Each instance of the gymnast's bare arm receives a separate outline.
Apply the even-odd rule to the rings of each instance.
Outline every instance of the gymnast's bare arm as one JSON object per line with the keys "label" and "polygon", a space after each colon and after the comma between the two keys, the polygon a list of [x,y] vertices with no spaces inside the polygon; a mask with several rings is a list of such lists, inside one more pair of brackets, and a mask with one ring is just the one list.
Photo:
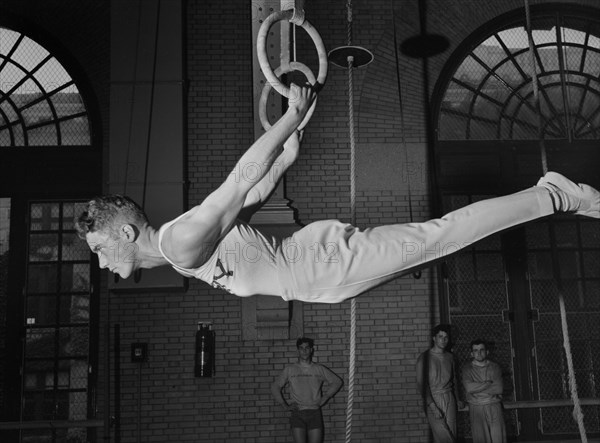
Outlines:
{"label": "gymnast's bare arm", "polygon": [[267,201],[269,197],[285,173],[289,168],[298,159],[301,136],[301,132],[295,130],[284,144],[283,149],[264,178],[251,189],[247,195],[242,208],[254,207],[262,204]]}
{"label": "gymnast's bare arm", "polygon": [[315,93],[309,88],[292,85],[288,110],[272,128],[260,137],[242,156],[231,173],[220,187],[209,195],[202,203],[191,210],[165,231],[161,245],[165,254],[177,265],[186,268],[195,268],[205,263],[218,243],[234,224],[251,189],[263,180],[277,158],[281,146],[292,134],[303,120],[315,97]]}

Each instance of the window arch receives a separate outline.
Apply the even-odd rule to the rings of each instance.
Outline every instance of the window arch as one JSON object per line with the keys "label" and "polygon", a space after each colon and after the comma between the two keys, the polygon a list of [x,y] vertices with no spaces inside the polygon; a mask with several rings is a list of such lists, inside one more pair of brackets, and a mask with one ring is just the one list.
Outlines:
{"label": "window arch", "polygon": [[[436,86],[433,105],[436,133],[434,162],[438,197],[444,213],[482,199],[517,191],[534,185],[542,173],[543,157],[549,169],[561,172],[575,180],[599,186],[597,168],[600,162],[600,14],[596,9],[545,3],[531,8],[535,64],[540,86],[541,126],[533,95],[532,66],[523,8],[513,11],[484,24],[459,46],[449,60]],[[470,338],[483,337],[494,345],[494,357],[503,369],[505,402],[517,402],[518,408],[506,408],[504,416],[509,438],[530,441],[576,437],[577,426],[572,417],[567,379],[566,359],[562,346],[558,292],[566,298],[570,341],[580,398],[596,399],[600,393],[597,381],[600,355],[597,351],[598,331],[594,328],[600,321],[598,258],[600,254],[599,237],[592,220],[561,214],[495,235],[444,261],[439,303],[441,314],[458,332],[453,350],[460,360],[469,360]],[[597,407],[583,405],[588,435],[600,436],[600,415]],[[467,415],[459,414],[459,433],[469,437],[471,431]],[[541,407],[529,408],[526,402],[537,401]]]}
{"label": "window arch", "polygon": [[0,147],[39,146],[91,146],[90,125],[87,110],[78,88],[73,79],[59,61],[41,45],[22,33],[0,26]]}
{"label": "window arch", "polygon": [[[47,429],[1,430],[0,437],[8,440],[87,441],[92,437],[93,430],[86,436],[83,421],[95,418],[95,399],[97,364],[99,274],[93,266],[89,252],[82,248],[73,231],[72,220],[83,200],[102,191],[102,113],[108,110],[107,97],[103,97],[102,80],[108,77],[108,39],[99,35],[91,67],[89,60],[72,52],[83,45],[65,45],[55,33],[47,32],[20,16],[3,11],[0,17],[0,213],[2,252],[0,272],[6,279],[0,287],[0,298],[5,300],[5,317],[0,323],[0,418],[4,421],[49,420]],[[52,420],[70,421],[69,428],[57,429]],[[83,66],[100,70],[89,77]]]}
{"label": "window arch", "polygon": [[[534,102],[532,76],[533,71],[524,14],[522,13],[491,32],[487,32],[474,41],[462,56],[458,55],[459,65],[455,66],[442,94],[442,99],[439,107],[438,140],[530,140],[538,138],[538,116]],[[559,9],[539,10],[532,19],[535,62],[539,80],[543,135],[545,139],[600,140],[600,20],[598,14],[583,14]]]}

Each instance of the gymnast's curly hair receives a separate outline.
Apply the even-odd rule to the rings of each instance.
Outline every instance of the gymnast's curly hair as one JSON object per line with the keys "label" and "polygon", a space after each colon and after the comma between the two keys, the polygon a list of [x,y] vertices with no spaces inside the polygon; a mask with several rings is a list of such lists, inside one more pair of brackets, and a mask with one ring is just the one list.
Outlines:
{"label": "gymnast's curly hair", "polygon": [[128,197],[120,195],[109,195],[95,198],[87,203],[87,207],[75,221],[75,227],[80,238],[85,239],[86,234],[98,231],[109,233],[114,236],[118,235],[117,232],[120,224],[126,223],[135,225],[140,227],[148,223],[148,219],[142,208],[138,204]]}

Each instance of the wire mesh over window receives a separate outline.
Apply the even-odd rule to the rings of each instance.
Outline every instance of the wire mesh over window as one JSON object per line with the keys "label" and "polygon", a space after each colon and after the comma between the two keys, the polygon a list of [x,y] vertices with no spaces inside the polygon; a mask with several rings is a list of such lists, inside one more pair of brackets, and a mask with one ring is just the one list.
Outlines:
{"label": "wire mesh over window", "polygon": [[[559,11],[532,17],[533,57],[530,50],[524,18],[484,37],[464,59],[455,71],[444,93],[439,115],[438,134],[439,140],[535,140],[539,138],[579,140],[600,139],[600,18],[596,17],[575,17]],[[534,85],[532,79],[537,73],[541,116],[539,122],[534,95]]]}
{"label": "wire mesh over window", "polygon": [[76,84],[59,61],[39,44],[22,34],[0,26],[0,147],[45,146],[89,146],[91,142],[88,114]]}
{"label": "wire mesh over window", "polygon": [[[549,222],[543,222],[527,228],[528,269],[530,284],[531,307],[539,313],[538,320],[534,322],[535,341],[534,345],[539,396],[540,400],[571,399],[566,356],[562,345],[563,341],[559,303],[559,289],[564,298],[573,363],[579,398],[600,398],[600,277],[598,271],[600,264],[600,235],[597,224],[588,219],[574,221],[571,217],[554,221],[553,234]],[[577,424],[572,418],[572,407],[541,409],[540,428],[545,435],[577,433]],[[599,407],[594,406],[583,406],[584,420],[587,432],[600,433]],[[551,245],[552,239],[555,244],[554,251]]]}
{"label": "wire mesh over window", "polygon": [[[90,253],[85,243],[76,236],[73,224],[74,216],[83,210],[84,203],[64,202],[31,203],[29,217],[28,269],[25,296],[25,353],[23,363],[23,383],[22,420],[85,420],[88,416],[88,387],[90,332],[90,296],[91,292],[90,275]],[[69,441],[86,441],[72,438],[81,431],[72,428]]]}
{"label": "wire mesh over window", "polygon": [[[7,341],[8,327],[7,322],[8,288],[8,278],[9,268],[8,266],[10,227],[11,198],[0,198],[0,361],[7,361],[9,354],[7,351]],[[5,413],[4,407],[6,394],[3,389],[0,389],[0,417]],[[5,365],[0,364],[0,386],[4,386],[6,382],[6,370]]]}
{"label": "wire mesh over window", "polygon": [[[470,360],[470,341],[479,338],[491,343],[491,358],[502,367],[504,387],[503,401],[521,401],[525,389],[516,390],[516,378],[531,380],[531,395],[524,399],[547,401],[548,406],[537,409],[539,436],[557,437],[578,434],[578,428],[572,414],[573,406],[551,406],[558,401],[571,399],[569,375],[564,347],[559,305],[559,287],[565,300],[570,344],[579,396],[582,400],[600,398],[600,313],[600,233],[596,220],[563,215],[526,225],[524,231],[525,244],[519,245],[516,252],[510,242],[504,244],[500,235],[491,236],[447,260],[445,267],[445,296],[453,331],[453,351],[461,365]],[[583,405],[585,429],[592,435],[600,433],[600,407],[593,405]],[[527,426],[517,409],[505,409],[504,417],[509,437],[521,435],[521,426]],[[515,261],[526,263],[526,293],[519,293],[517,281],[511,281],[506,272],[507,267],[515,265]],[[446,195],[444,202],[444,208],[454,209],[474,202],[483,198],[469,195]],[[470,437],[470,423],[468,414],[459,414],[459,429],[462,436]],[[514,359],[520,354],[519,348],[525,348],[532,364],[522,361],[516,367]],[[530,298],[526,303],[516,303],[516,297]],[[524,334],[524,329],[530,328],[533,334]],[[517,317],[526,321],[514,322]],[[518,256],[520,250],[525,256]]]}

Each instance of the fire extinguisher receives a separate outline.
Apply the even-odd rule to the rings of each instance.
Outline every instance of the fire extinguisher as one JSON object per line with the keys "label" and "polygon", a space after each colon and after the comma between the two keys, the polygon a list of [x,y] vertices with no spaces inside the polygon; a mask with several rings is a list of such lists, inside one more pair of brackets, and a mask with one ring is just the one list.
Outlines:
{"label": "fire extinguisher", "polygon": [[215,366],[215,333],[212,329],[212,323],[208,322],[198,322],[198,329],[196,333],[195,362],[194,373],[195,377],[212,377]]}

